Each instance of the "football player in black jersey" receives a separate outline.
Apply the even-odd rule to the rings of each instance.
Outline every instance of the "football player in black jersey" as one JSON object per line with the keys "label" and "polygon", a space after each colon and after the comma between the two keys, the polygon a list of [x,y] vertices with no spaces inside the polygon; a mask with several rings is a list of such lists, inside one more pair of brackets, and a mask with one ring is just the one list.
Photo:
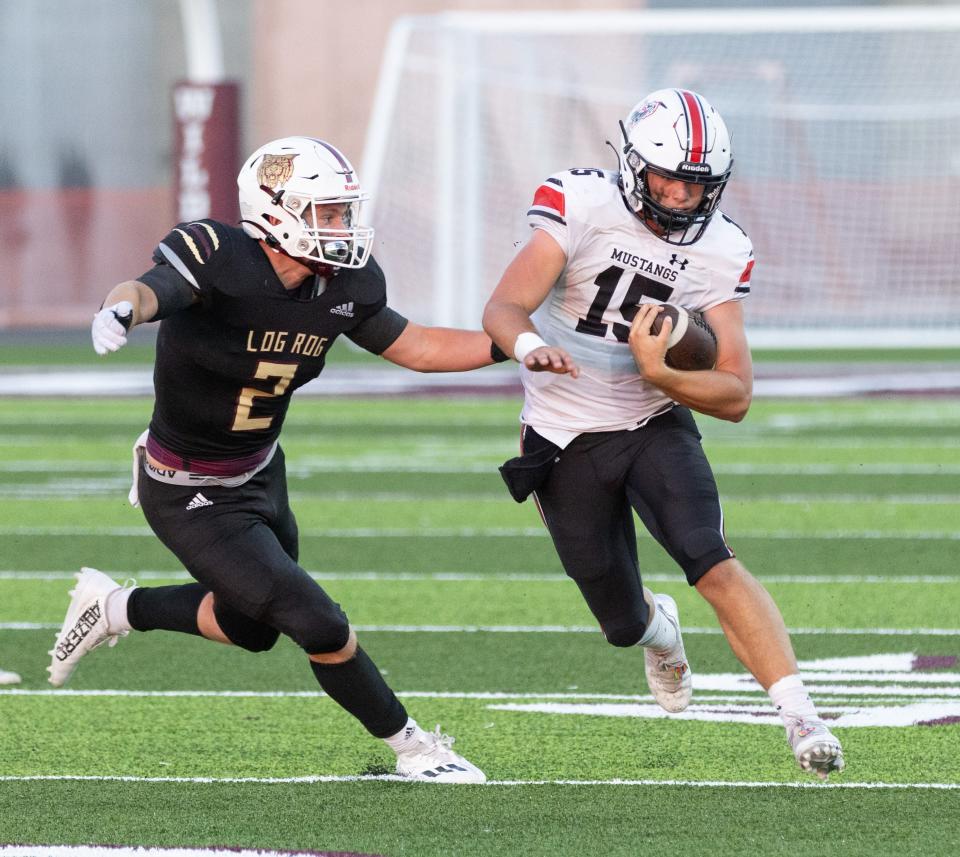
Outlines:
{"label": "football player in black jersey", "polygon": [[198,582],[179,586],[124,588],[94,568],[81,571],[49,668],[51,684],[63,686],[85,652],[130,632],[160,629],[185,632],[259,652],[271,648],[283,632],[304,650],[321,688],[396,752],[398,775],[436,782],[484,782],[485,774],[451,749],[449,736],[425,732],[412,720],[362,648],[343,611],[298,563],[298,527],[288,504],[283,452],[277,441],[294,390],[320,375],[330,348],[341,333],[365,349],[404,367],[424,372],[471,370],[494,362],[491,340],[483,332],[420,326],[388,307],[384,275],[371,253],[373,229],[360,225],[360,206],[366,198],[352,165],[337,148],[319,139],[292,136],[266,144],[245,161],[238,178],[242,229],[211,220],[179,224],[157,246],[150,271],[111,290],[92,324],[93,347],[102,355],[122,347],[132,326],[160,319],[154,375],[155,405],[150,425],[135,445],[135,481],[130,501],[140,505],[152,529]]}

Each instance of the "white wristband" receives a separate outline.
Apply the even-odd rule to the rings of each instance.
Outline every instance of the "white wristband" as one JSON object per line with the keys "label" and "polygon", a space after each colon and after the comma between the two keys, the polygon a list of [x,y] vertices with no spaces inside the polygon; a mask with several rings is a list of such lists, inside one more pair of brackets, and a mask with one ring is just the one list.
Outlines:
{"label": "white wristband", "polygon": [[522,363],[527,355],[537,348],[547,346],[547,343],[535,332],[526,331],[518,335],[514,345],[514,356],[518,363]]}

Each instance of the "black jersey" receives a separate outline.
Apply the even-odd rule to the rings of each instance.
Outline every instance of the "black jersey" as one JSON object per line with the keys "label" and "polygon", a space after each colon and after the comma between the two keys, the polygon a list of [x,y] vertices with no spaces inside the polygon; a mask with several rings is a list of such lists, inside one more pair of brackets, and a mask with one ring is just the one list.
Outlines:
{"label": "black jersey", "polygon": [[[184,459],[222,461],[245,458],[269,447],[280,433],[293,391],[320,374],[328,351],[340,333],[349,335],[371,350],[382,351],[401,333],[406,320],[387,309],[384,273],[372,257],[362,269],[340,269],[316,298],[285,289],[259,243],[236,228],[208,220],[176,226],[162,241],[154,255],[157,266],[138,279],[145,283],[169,281],[174,270],[192,286],[200,301],[165,318],[159,326],[154,374],[155,406],[149,429],[151,437],[161,446]],[[392,316],[385,335],[382,319],[384,312]],[[371,346],[370,328],[375,328],[377,345]],[[312,279],[303,289],[313,289]],[[380,314],[380,323],[369,321]]]}

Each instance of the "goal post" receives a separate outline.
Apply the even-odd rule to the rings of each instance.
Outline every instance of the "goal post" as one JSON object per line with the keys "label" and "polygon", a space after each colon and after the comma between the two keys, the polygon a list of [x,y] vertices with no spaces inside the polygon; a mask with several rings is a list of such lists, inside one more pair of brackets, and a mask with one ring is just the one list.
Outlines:
{"label": "goal post", "polygon": [[485,299],[528,232],[525,213],[537,185],[549,174],[573,167],[615,168],[616,160],[604,141],[617,139],[618,122],[646,92],[673,86],[700,90],[722,114],[732,134],[736,167],[721,207],[752,236],[757,258],[753,291],[745,304],[751,343],[761,347],[960,347],[960,155],[953,144],[960,131],[960,6],[840,8],[538,12],[456,12],[402,18],[395,24],[387,43],[360,173],[373,196],[368,216],[377,228],[376,252],[387,273],[392,303],[421,322],[478,328]]}

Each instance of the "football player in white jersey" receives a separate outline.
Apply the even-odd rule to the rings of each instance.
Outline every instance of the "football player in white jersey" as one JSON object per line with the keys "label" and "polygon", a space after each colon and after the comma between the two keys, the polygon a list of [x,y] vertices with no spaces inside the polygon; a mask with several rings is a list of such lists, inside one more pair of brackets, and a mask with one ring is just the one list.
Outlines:
{"label": "football player in white jersey", "polygon": [[[800,677],[789,636],[776,603],[727,546],[718,492],[691,410],[736,423],[745,417],[752,398],[752,366],[740,302],[749,294],[753,259],[752,244],[741,228],[720,211],[719,203],[733,166],[730,136],[722,119],[705,98],[688,90],[662,89],[641,100],[620,124],[619,170],[573,169],[549,177],[537,190],[527,217],[534,233],[507,268],[484,311],[484,327],[496,344],[519,362],[524,391],[522,455],[502,466],[504,478],[518,502],[533,493],[566,572],[577,584],[611,645],[644,647],[646,679],[655,698],[668,711],[682,711],[691,700],[692,684],[674,600],[642,587],[637,556],[633,511],[714,609],[735,655],[768,692],[787,729],[787,738],[801,767],[824,778],[844,765],[841,745],[818,715]],[[658,335],[651,335],[651,323],[667,301],[702,313],[717,335],[717,360],[713,370],[679,371],[664,362],[671,325],[666,319]]]}

